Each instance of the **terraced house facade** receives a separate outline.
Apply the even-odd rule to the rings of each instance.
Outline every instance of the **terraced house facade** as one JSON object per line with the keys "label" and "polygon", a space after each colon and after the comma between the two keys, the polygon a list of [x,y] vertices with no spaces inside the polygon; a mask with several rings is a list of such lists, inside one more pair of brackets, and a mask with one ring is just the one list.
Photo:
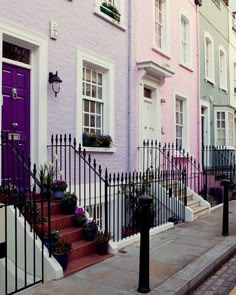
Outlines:
{"label": "terraced house facade", "polygon": [[[150,216],[150,225],[154,232],[171,227],[178,222],[190,221],[209,213],[211,207],[222,202],[222,187],[219,180],[226,177],[233,183],[235,174],[235,116],[236,62],[235,57],[236,41],[235,18],[227,1],[219,0],[150,0],[146,1],[104,0],[77,1],[73,0],[55,0],[32,3],[28,0],[19,2],[2,0],[0,15],[0,79],[2,112],[0,112],[1,141],[0,232],[0,293],[11,294],[45,280],[57,279],[104,259],[110,255],[100,256],[96,254],[96,240],[86,241],[83,235],[84,230],[76,226],[74,221],[82,211],[87,224],[92,223],[95,228],[110,234],[110,252],[114,252],[136,235],[140,229],[140,209],[138,198],[143,194],[151,195],[153,203]],[[71,248],[68,269],[57,262],[54,245],[50,247],[55,231]],[[54,194],[55,187],[63,186],[62,200],[58,201]],[[71,212],[65,204],[68,198],[74,205]],[[234,197],[234,192],[230,190],[230,198]]]}

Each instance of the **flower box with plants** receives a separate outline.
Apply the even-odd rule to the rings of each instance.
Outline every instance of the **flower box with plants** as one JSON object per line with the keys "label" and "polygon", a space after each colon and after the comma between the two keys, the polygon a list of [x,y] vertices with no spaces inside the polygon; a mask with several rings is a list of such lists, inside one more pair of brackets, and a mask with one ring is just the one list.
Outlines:
{"label": "flower box with plants", "polygon": [[109,233],[107,233],[101,230],[102,231],[98,231],[96,235],[96,250],[99,255],[106,255],[108,252],[108,248],[109,242],[111,238],[111,234]]}
{"label": "flower box with plants", "polygon": [[74,214],[76,209],[77,203],[77,198],[75,194],[74,193],[66,192],[62,200],[61,201],[61,208],[63,213],[66,214]]}
{"label": "flower box with plants", "polygon": [[87,221],[86,212],[83,207],[78,207],[75,212],[75,214],[73,219],[73,223],[75,227],[83,227],[83,226],[86,222]]}
{"label": "flower box with plants", "polygon": [[54,251],[52,253],[55,258],[59,263],[62,266],[63,270],[66,270],[68,264],[69,258],[69,253],[70,253],[72,249],[71,244],[67,242],[64,240],[59,240],[56,244]]}
{"label": "flower box with plants", "polygon": [[66,181],[62,180],[55,180],[51,185],[52,195],[55,200],[60,200],[64,197],[65,191],[67,187],[67,185]]}
{"label": "flower box with plants", "polygon": [[119,22],[120,22],[120,17],[121,15],[116,7],[109,3],[103,2],[101,6],[100,5],[100,10],[104,13],[106,14],[115,20]]}
{"label": "flower box with plants", "polygon": [[47,248],[53,252],[55,249],[57,241],[61,238],[61,235],[59,231],[57,230],[52,230],[48,235],[48,231],[47,233],[46,231],[43,237],[43,240],[44,244]]}
{"label": "flower box with plants", "polygon": [[83,238],[88,241],[93,241],[95,238],[96,234],[98,230],[98,227],[95,221],[96,220],[90,220],[86,222],[83,227]]}
{"label": "flower box with plants", "polygon": [[110,135],[104,135],[100,134],[88,133],[84,132],[83,135],[83,146],[86,147],[97,147],[110,148],[112,145],[112,139]]}

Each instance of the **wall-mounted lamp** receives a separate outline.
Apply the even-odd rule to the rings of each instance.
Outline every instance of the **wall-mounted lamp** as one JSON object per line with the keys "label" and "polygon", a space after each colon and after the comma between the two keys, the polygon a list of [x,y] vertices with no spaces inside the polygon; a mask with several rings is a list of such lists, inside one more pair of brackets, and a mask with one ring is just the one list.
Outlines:
{"label": "wall-mounted lamp", "polygon": [[51,72],[49,72],[49,79],[48,81],[51,85],[52,83],[52,88],[55,94],[55,97],[57,97],[57,93],[59,93],[60,89],[60,83],[62,83],[63,82],[58,75],[58,73],[56,70],[56,74],[54,74]]}
{"label": "wall-mounted lamp", "polygon": [[163,98],[161,98],[160,101],[162,104],[167,102],[165,100],[164,98]]}

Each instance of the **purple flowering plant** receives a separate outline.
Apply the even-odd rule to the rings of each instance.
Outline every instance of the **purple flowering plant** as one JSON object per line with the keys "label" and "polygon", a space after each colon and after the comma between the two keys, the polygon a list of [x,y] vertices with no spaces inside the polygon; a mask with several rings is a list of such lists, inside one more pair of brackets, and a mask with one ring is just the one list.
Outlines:
{"label": "purple flowering plant", "polygon": [[81,207],[77,207],[75,213],[76,216],[83,215],[85,215],[85,210]]}
{"label": "purple flowering plant", "polygon": [[65,191],[67,187],[67,183],[63,180],[56,180],[52,183],[51,187],[52,191],[63,191],[63,192]]}

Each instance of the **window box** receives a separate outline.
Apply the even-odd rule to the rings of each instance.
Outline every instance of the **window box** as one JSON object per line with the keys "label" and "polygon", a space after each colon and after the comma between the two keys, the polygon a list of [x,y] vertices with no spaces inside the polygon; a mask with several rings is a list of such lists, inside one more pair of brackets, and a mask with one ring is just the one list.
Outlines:
{"label": "window box", "polygon": [[117,9],[117,8],[110,4],[107,4],[105,1],[100,7],[101,12],[102,12],[109,16],[115,20],[119,22],[120,22],[120,15],[121,15]]}
{"label": "window box", "polygon": [[84,131],[83,136],[83,146],[86,147],[97,147],[106,148],[110,148],[112,144],[112,139],[110,135],[99,135],[91,133],[85,133]]}

